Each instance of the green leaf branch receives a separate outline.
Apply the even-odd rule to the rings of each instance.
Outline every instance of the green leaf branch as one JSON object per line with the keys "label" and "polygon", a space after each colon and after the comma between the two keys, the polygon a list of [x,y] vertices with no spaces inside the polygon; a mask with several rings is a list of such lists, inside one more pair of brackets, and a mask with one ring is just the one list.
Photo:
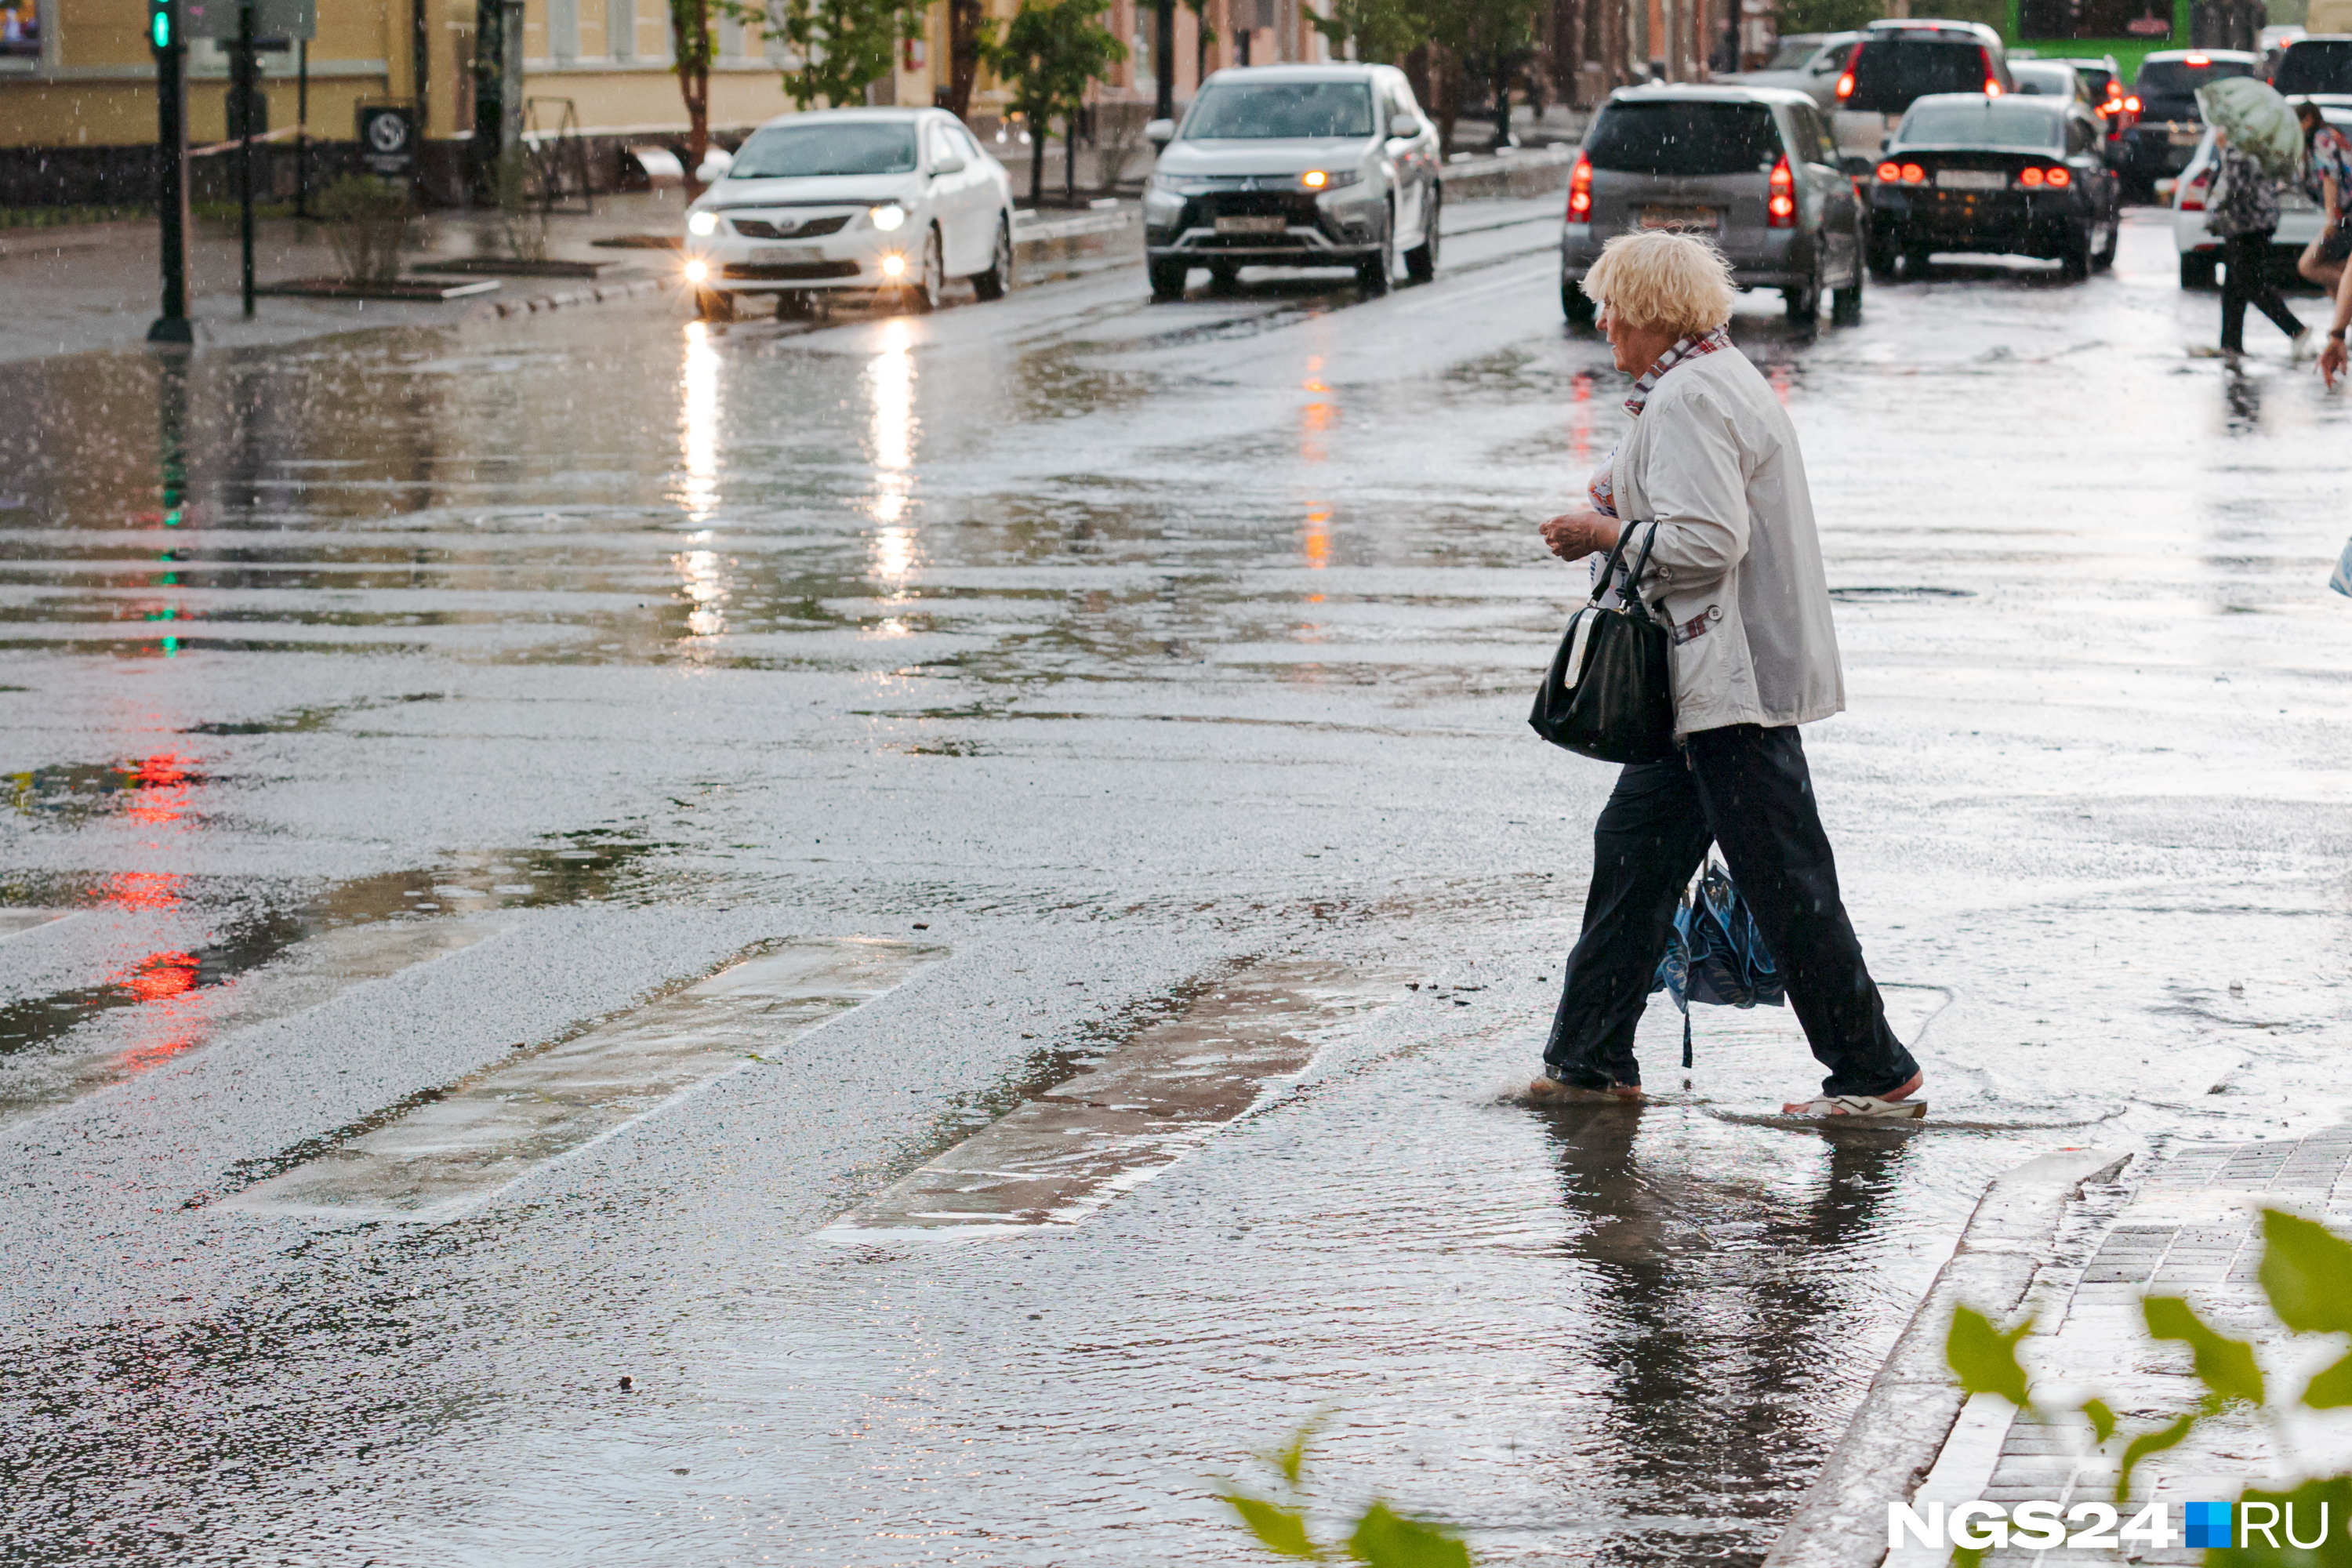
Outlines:
{"label": "green leaf branch", "polygon": [[1255,1456],[1280,1478],[1276,1498],[1260,1497],[1224,1481],[1217,1494],[1264,1550],[1291,1561],[1362,1563],[1373,1568],[1472,1568],[1475,1560],[1464,1542],[1440,1526],[1399,1513],[1379,1499],[1363,1508],[1341,1540],[1328,1544],[1315,1538],[1307,1521],[1307,1453],[1323,1418],[1304,1424],[1285,1447]]}

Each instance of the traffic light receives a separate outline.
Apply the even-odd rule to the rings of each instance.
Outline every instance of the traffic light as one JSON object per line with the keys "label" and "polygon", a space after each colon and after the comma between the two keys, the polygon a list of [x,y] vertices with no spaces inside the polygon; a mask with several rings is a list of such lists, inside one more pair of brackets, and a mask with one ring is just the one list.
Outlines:
{"label": "traffic light", "polygon": [[149,36],[152,47],[159,52],[171,49],[176,42],[176,0],[149,0]]}

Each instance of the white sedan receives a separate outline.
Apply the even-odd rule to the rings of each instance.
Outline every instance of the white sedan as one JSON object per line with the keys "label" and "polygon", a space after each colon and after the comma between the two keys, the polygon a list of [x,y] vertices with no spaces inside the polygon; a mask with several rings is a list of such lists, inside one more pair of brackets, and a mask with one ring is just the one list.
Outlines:
{"label": "white sedan", "polygon": [[[2170,184],[2171,223],[2179,259],[2180,286],[2186,289],[2213,286],[2223,242],[2207,227],[2206,212],[2215,165],[2213,132],[2208,127],[2183,172]],[[2324,214],[2299,184],[2284,181],[2276,187],[2281,218],[2273,240],[2288,271],[2323,226]],[[2327,122],[2339,130],[2352,129],[2352,106],[2321,105]]]}
{"label": "white sedan", "polygon": [[803,312],[815,290],[859,290],[894,295],[916,311],[935,308],[950,278],[969,278],[982,300],[1001,298],[1013,281],[1013,202],[1010,178],[955,116],[936,109],[849,109],[793,114],[771,121],[744,142],[723,177],[689,205],[686,219],[684,271],[704,319],[729,320],[745,296],[771,296],[780,317]]}

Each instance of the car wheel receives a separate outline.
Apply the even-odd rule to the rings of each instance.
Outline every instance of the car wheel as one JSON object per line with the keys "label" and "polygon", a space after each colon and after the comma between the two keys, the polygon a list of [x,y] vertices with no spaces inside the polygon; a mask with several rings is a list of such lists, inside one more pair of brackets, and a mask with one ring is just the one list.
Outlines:
{"label": "car wheel", "polygon": [[1581,288],[1579,283],[1563,277],[1561,283],[1561,302],[1564,317],[1570,324],[1580,327],[1591,327],[1597,320],[1597,304]]}
{"label": "car wheel", "polygon": [[1782,290],[1788,321],[1792,324],[1810,330],[1817,322],[1822,293],[1820,274],[1817,267],[1808,281],[1800,286],[1787,288]]}
{"label": "car wheel", "polygon": [[1187,261],[1181,258],[1161,259],[1152,259],[1148,262],[1148,271],[1152,299],[1160,301],[1180,300],[1183,295],[1190,268]]}
{"label": "car wheel", "polygon": [[1404,253],[1404,260],[1408,275],[1416,284],[1432,281],[1438,266],[1441,237],[1439,226],[1443,208],[1443,186],[1433,186],[1427,197],[1422,243]]}
{"label": "car wheel", "polygon": [[2087,223],[2069,231],[2061,258],[2063,276],[2070,281],[2082,281],[2089,276],[2093,247],[2091,225]]}
{"label": "car wheel", "polygon": [[1900,235],[1890,226],[1882,233],[1874,226],[1868,243],[1868,270],[1880,281],[1889,281],[1895,277],[1901,252]]}
{"label": "car wheel", "polygon": [[1832,324],[1840,327],[1848,327],[1861,324],[1867,269],[1856,263],[1849,285],[1834,291],[1832,298]]}
{"label": "car wheel", "polygon": [[726,322],[734,320],[733,296],[726,291],[698,289],[694,296],[698,318],[708,322]]}
{"label": "car wheel", "polygon": [[1906,246],[1902,252],[1904,273],[1907,280],[1916,281],[1925,279],[1930,264],[1930,251],[1923,246]]}
{"label": "car wheel", "polygon": [[935,225],[926,231],[919,276],[907,286],[905,304],[914,313],[929,313],[939,308],[945,282],[941,252],[941,239]]}
{"label": "car wheel", "polygon": [[2092,263],[2095,268],[2103,270],[2111,268],[2116,258],[2119,244],[2120,220],[2118,216],[2111,216],[2105,227],[2105,237],[2092,256]]}
{"label": "car wheel", "polygon": [[1395,260],[1394,241],[1394,215],[1392,206],[1386,216],[1379,249],[1375,255],[1360,259],[1357,265],[1359,285],[1366,297],[1378,298],[1389,291],[1393,276]]}
{"label": "car wheel", "polygon": [[974,276],[971,280],[978,298],[984,302],[1003,299],[1013,283],[1013,251],[1009,231],[1009,220],[1001,216],[989,268]]}

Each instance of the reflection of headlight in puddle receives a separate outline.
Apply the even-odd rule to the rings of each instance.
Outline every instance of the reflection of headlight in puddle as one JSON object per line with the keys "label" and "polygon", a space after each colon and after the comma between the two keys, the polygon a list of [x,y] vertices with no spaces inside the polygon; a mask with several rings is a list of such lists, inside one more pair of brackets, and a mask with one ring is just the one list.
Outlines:
{"label": "reflection of headlight in puddle", "polygon": [[700,259],[686,261],[683,269],[685,278],[691,283],[700,283],[707,279],[709,272],[708,265]]}
{"label": "reflection of headlight in puddle", "polygon": [[690,234],[698,237],[708,237],[715,233],[718,226],[718,219],[715,214],[708,211],[699,211],[689,216],[687,226]]}
{"label": "reflection of headlight in puddle", "polygon": [[902,277],[908,268],[905,258],[901,255],[893,253],[881,258],[880,268],[884,276],[894,279]]}

